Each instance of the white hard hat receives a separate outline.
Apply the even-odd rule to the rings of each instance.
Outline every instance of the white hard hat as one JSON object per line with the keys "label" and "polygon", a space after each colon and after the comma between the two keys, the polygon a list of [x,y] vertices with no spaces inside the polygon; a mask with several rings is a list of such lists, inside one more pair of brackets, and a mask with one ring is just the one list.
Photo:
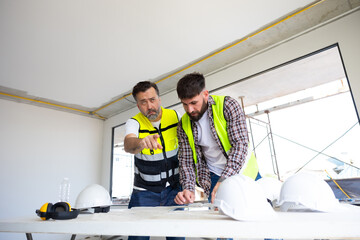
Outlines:
{"label": "white hard hat", "polygon": [[263,177],[256,181],[256,183],[262,188],[267,199],[269,199],[271,202],[276,201],[279,199],[282,183],[281,181],[275,178],[271,177]]}
{"label": "white hard hat", "polygon": [[85,209],[94,208],[96,213],[97,212],[108,212],[112,204],[110,196],[107,190],[103,187],[97,184],[93,184],[88,186],[83,190],[81,191],[76,200],[76,203],[74,207],[76,209]]}
{"label": "white hard hat", "polygon": [[248,177],[241,174],[239,174],[230,177],[224,180],[220,185],[217,191],[216,196],[214,201],[214,205],[219,208],[220,212],[237,220],[251,221],[258,220],[265,220],[272,219],[276,216],[275,212],[271,206],[268,202],[260,186],[256,184],[254,180]]}
{"label": "white hard hat", "polygon": [[333,192],[330,186],[322,179],[318,176],[311,173],[302,172],[294,175],[288,178],[283,184],[281,189],[280,196],[278,203],[281,211],[288,211],[295,210],[308,211],[306,210],[317,211],[330,212],[339,210],[343,209],[340,205]]}

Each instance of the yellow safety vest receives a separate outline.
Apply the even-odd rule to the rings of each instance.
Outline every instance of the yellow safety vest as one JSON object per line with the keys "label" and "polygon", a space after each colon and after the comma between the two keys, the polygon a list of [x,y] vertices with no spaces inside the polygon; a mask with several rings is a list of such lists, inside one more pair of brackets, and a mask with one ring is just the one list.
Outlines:
{"label": "yellow safety vest", "polygon": [[177,156],[178,150],[177,127],[178,123],[178,116],[175,110],[161,108],[162,112],[161,122],[158,130],[153,126],[147,117],[140,112],[132,118],[139,122],[139,138],[144,138],[149,135],[159,134],[158,142],[162,145],[163,149],[149,150],[151,149],[144,149],[139,153],[135,154],[135,172],[134,185],[141,188],[156,192],[161,192],[168,182],[175,188],[179,183],[179,179],[178,160]]}
{"label": "yellow safety vest", "polygon": [[139,138],[144,138],[149,135],[160,134],[158,135],[162,136],[165,142],[163,144],[161,141],[161,137],[156,140],[164,147],[163,149],[159,149],[152,151],[149,149],[143,149],[140,153],[147,155],[151,155],[162,154],[164,149],[165,147],[167,152],[174,150],[177,150],[178,146],[177,131],[178,118],[177,114],[174,110],[162,108],[162,115],[161,120],[160,129],[156,129],[151,123],[147,117],[140,112],[132,118],[138,121],[140,125],[139,134]]}
{"label": "yellow safety vest", "polygon": [[[227,154],[232,147],[227,133],[227,122],[225,118],[223,109],[225,96],[221,96],[211,95],[215,102],[212,106],[213,117],[215,129],[224,150]],[[252,151],[247,157],[244,165],[241,171],[242,175],[248,176],[254,179],[256,179],[259,173],[258,165],[255,156]],[[192,130],[190,118],[186,112],[182,118],[182,127],[184,131],[188,137],[189,143],[192,150],[194,162],[196,167],[198,161],[195,146],[194,138]],[[196,174],[197,176],[197,169]]]}

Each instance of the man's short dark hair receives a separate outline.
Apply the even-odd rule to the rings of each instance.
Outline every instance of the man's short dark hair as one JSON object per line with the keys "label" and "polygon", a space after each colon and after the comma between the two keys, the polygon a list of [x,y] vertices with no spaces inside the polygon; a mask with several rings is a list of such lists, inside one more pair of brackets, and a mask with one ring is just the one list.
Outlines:
{"label": "man's short dark hair", "polygon": [[194,72],[194,73],[187,74],[178,81],[177,86],[177,92],[179,99],[189,99],[194,97],[200,94],[205,88],[205,80],[204,76],[200,73],[198,73]]}
{"label": "man's short dark hair", "polygon": [[135,100],[136,101],[137,101],[136,96],[139,92],[144,92],[151,88],[152,86],[156,91],[156,92],[159,97],[159,90],[156,84],[150,81],[141,81],[143,82],[138,82],[133,88],[132,94]]}

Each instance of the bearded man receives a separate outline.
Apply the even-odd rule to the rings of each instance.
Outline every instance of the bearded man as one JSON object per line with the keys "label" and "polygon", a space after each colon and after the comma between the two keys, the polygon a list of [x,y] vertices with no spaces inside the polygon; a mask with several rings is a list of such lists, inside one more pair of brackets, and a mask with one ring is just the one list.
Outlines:
{"label": "bearded man", "polygon": [[[155,83],[148,81],[143,81],[134,86],[132,93],[140,112],[126,122],[126,131],[124,141],[124,151],[134,154],[135,164],[133,193],[132,193],[128,208],[137,207],[144,207],[167,206],[178,205],[174,202],[174,198],[181,189],[179,181],[179,173],[177,129],[179,118],[178,113],[174,110],[162,108],[158,88]],[[129,236],[128,240],[148,240],[150,236]],[[184,237],[167,237],[167,239],[178,240],[184,240]]]}
{"label": "bearded man", "polygon": [[[240,173],[246,161],[249,143],[245,115],[239,103],[234,99],[228,96],[223,96],[209,95],[208,91],[205,87],[205,79],[203,75],[199,73],[192,73],[186,75],[179,80],[177,84],[177,94],[186,112],[179,123],[177,132],[179,143],[179,153],[178,157],[180,166],[180,181],[183,190],[176,195],[175,202],[178,204],[184,204],[193,203],[195,196],[195,185],[199,185],[207,195],[209,202],[213,202],[215,198],[216,192],[221,182],[231,176]],[[260,177],[257,168],[251,169],[254,179]]]}

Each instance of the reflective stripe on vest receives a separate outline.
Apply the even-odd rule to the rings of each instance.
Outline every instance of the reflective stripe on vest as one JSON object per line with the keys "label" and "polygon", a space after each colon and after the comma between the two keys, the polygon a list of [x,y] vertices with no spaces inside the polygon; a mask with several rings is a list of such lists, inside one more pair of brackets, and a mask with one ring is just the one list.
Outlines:
{"label": "reflective stripe on vest", "polygon": [[[215,102],[212,106],[213,117],[215,129],[224,150],[227,154],[232,147],[227,133],[227,122],[225,118],[223,109],[225,96],[221,96],[211,95]],[[240,173],[255,179],[259,173],[258,166],[254,153],[251,151],[250,155],[248,150],[248,155],[242,168]],[[192,150],[194,162],[196,165],[198,161],[195,147],[194,138],[192,130],[190,118],[186,112],[181,120],[182,122],[182,127],[187,136],[188,136],[189,144]],[[196,177],[197,175],[197,168],[196,170]]]}
{"label": "reflective stripe on vest", "polygon": [[[140,174],[141,177],[146,181],[150,182],[154,182],[161,181],[161,179],[165,179],[167,175],[167,173],[162,171],[160,175],[151,175],[145,174],[140,172],[136,166],[134,170],[136,174]],[[179,169],[178,168],[174,170],[174,174],[178,174],[179,173]],[[168,174],[170,178],[173,174],[171,170],[169,170],[168,173]]]}
{"label": "reflective stripe on vest", "polygon": [[134,185],[155,192],[160,192],[165,187],[167,180],[172,185],[178,184],[178,161],[177,157],[178,151],[178,143],[177,134],[178,116],[175,110],[161,108],[162,112],[161,123],[158,129],[152,126],[152,125],[148,118],[141,113],[139,113],[132,118],[139,122],[139,138],[144,138],[150,135],[159,134],[160,136],[157,140],[160,145],[164,148],[160,149],[156,149],[152,150],[148,149],[144,149],[139,153],[135,154],[135,176]]}
{"label": "reflective stripe on vest", "polygon": [[[139,159],[147,161],[159,161],[164,159],[164,155],[162,153],[160,154],[147,155],[145,154],[139,153],[134,155]],[[170,151],[166,151],[166,157],[168,158],[176,156],[178,152],[178,149],[177,149]]]}

